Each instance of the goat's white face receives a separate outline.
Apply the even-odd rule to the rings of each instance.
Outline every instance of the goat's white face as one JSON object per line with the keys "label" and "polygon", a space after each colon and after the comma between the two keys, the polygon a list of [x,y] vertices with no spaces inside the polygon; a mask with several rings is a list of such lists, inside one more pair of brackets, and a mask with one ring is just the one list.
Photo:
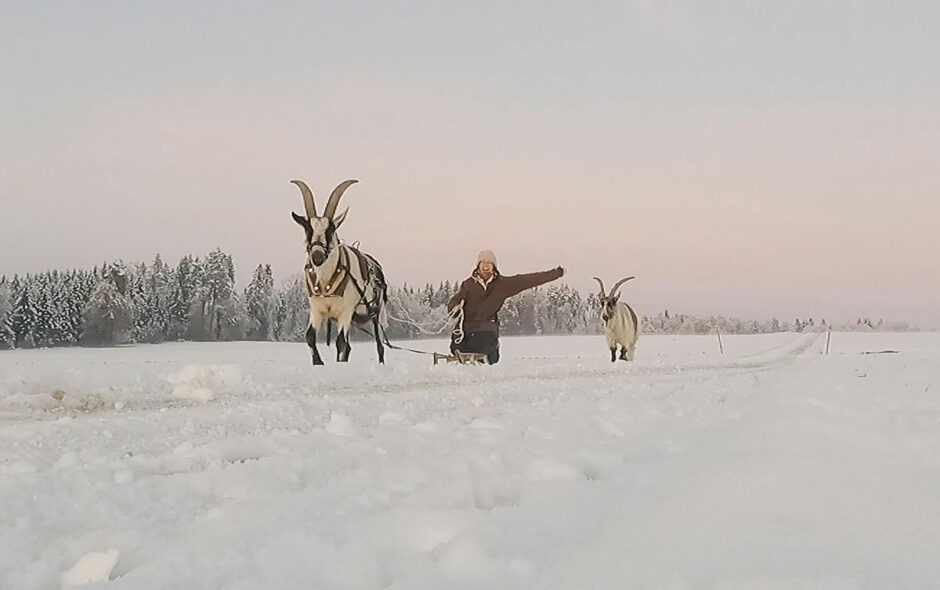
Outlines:
{"label": "goat's white face", "polygon": [[613,297],[609,297],[599,296],[599,298],[601,309],[601,317],[605,322],[609,320],[609,318],[613,316],[619,299],[619,292]]}
{"label": "goat's white face", "polygon": [[600,291],[598,297],[599,305],[601,309],[601,317],[605,322],[614,316],[620,295],[619,290],[620,286],[627,281],[632,280],[635,276],[631,276],[619,280],[611,290],[609,296],[605,291],[603,281],[597,277],[593,278],[600,284]]}
{"label": "goat's white face", "polygon": [[312,266],[318,267],[324,264],[331,254],[340,244],[336,232],[345,219],[348,209],[340,214],[335,216],[336,208],[343,193],[356,180],[348,180],[338,186],[331,195],[323,216],[317,215],[314,199],[312,192],[302,181],[291,181],[300,188],[304,198],[306,217],[292,213],[294,220],[305,229],[305,243],[309,261]]}
{"label": "goat's white face", "polygon": [[332,220],[322,217],[310,219],[310,233],[307,237],[307,242],[306,246],[309,258],[314,267],[319,267],[324,263],[330,254],[338,245],[338,239],[336,235],[336,227]]}

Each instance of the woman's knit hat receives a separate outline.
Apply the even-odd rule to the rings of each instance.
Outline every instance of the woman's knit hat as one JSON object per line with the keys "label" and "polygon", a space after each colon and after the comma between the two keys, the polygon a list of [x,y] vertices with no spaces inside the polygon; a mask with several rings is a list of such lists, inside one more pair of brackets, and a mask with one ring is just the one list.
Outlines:
{"label": "woman's knit hat", "polygon": [[480,262],[491,262],[494,266],[497,266],[497,259],[495,255],[492,250],[485,249],[480,252],[478,256],[477,264],[479,265]]}

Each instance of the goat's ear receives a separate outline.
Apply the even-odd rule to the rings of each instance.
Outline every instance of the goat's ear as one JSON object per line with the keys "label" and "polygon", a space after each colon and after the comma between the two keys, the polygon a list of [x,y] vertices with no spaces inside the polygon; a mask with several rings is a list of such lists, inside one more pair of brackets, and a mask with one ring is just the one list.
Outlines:
{"label": "goat's ear", "polygon": [[307,218],[292,212],[292,216],[295,222],[301,226],[305,230],[306,241],[309,243],[311,240],[313,231],[310,222]]}
{"label": "goat's ear", "polygon": [[338,229],[344,221],[349,210],[348,206],[343,212],[335,217],[333,221],[334,228]]}
{"label": "goat's ear", "polygon": [[615,303],[619,301],[620,295],[619,291],[613,298],[613,302]]}

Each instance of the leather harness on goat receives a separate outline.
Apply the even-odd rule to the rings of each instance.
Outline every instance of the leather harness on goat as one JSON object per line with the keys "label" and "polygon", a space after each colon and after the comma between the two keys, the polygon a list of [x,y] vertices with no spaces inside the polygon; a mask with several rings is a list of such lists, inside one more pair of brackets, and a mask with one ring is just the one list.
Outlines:
{"label": "leather harness on goat", "polygon": [[333,274],[325,285],[321,286],[315,269],[309,260],[305,266],[305,281],[309,297],[321,297],[342,296],[344,292],[346,283],[350,276],[349,272],[348,257],[345,248],[340,248],[339,259]]}
{"label": "leather harness on goat", "polygon": [[[367,310],[367,317],[362,319],[377,317],[377,299],[380,294],[376,293],[376,299],[366,300],[364,287],[359,285],[350,271],[348,251],[350,248],[340,246],[339,251],[339,260],[333,273],[326,284],[321,286],[315,269],[309,261],[305,266],[305,282],[309,297],[340,297],[344,296],[346,284],[351,281],[360,297],[358,304],[364,304]],[[356,257],[361,271],[364,284],[369,284],[370,275],[370,268],[363,254],[355,248],[351,248]]]}

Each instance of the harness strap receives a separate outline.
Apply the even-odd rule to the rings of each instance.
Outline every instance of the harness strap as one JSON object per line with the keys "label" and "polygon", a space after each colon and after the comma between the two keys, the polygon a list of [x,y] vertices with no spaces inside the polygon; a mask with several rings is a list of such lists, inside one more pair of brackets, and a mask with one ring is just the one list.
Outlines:
{"label": "harness strap", "polygon": [[[349,273],[348,278],[356,289],[360,297],[359,302],[366,307],[368,318],[373,319],[378,318],[378,305],[379,299],[382,295],[380,290],[375,289],[374,298],[367,299],[365,293],[365,288]],[[367,284],[370,282],[372,269],[369,263],[370,257],[357,249],[353,248],[352,251],[356,255],[359,265],[364,283]],[[385,287],[384,282],[381,286]]]}
{"label": "harness strap", "polygon": [[343,246],[340,246],[339,260],[333,274],[325,286],[321,286],[316,271],[309,262],[305,266],[305,281],[308,293],[308,297],[319,297],[340,296],[343,294],[345,286],[350,277],[348,259],[348,254]]}
{"label": "harness strap", "polygon": [[[383,330],[382,333],[382,340],[384,345],[391,349],[406,351],[419,354],[429,355],[440,354],[437,353],[413,349],[392,344]],[[375,338],[374,334],[363,326],[355,325],[358,329],[372,337]]]}

